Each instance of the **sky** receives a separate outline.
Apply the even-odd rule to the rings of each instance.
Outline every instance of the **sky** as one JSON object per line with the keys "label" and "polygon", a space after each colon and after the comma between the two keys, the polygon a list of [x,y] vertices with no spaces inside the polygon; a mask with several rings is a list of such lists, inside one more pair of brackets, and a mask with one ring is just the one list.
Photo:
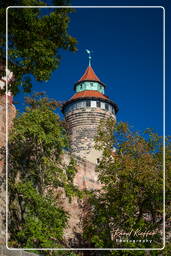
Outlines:
{"label": "sky", "polygon": [[[127,122],[135,130],[142,131],[148,128],[153,128],[155,132],[162,135],[163,131],[163,8],[157,8],[76,8],[76,12],[71,14],[71,21],[69,27],[69,33],[78,40],[78,50],[76,53],[60,50],[61,60],[60,67],[53,73],[51,79],[46,83],[33,82],[33,91],[46,91],[48,96],[60,101],[67,101],[74,93],[73,88],[75,83],[80,79],[88,65],[88,57],[84,49],[92,50],[92,66],[96,74],[106,86],[105,94],[118,105],[119,111],[117,114],[117,120]],[[169,22],[169,5],[167,0],[142,0],[131,1],[113,0],[83,1],[72,1],[72,5],[87,5],[115,6],[119,5],[164,6],[166,10],[167,17],[166,22],[166,57],[166,71],[168,71],[170,63],[169,54],[167,50],[170,41]],[[166,73],[166,134],[171,136],[171,119],[169,116],[169,109],[171,106],[169,99],[171,92],[170,78],[168,73]],[[15,106],[20,110],[23,110],[23,98],[29,94],[20,93],[13,99],[19,103]]]}

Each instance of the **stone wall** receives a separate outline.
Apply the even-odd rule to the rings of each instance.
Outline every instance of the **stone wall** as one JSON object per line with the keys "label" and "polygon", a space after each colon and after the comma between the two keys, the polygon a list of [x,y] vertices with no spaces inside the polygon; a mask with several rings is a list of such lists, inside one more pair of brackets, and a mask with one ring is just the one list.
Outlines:
{"label": "stone wall", "polygon": [[40,256],[40,253],[39,255],[34,253],[26,252],[22,250],[8,250],[5,246],[1,246],[3,247],[0,247],[0,256]]}
{"label": "stone wall", "polygon": [[75,109],[77,110],[70,111],[66,113],[65,118],[68,125],[68,129],[70,137],[71,148],[73,153],[74,154],[84,159],[94,163],[94,164],[98,163],[95,161],[101,156],[101,152],[98,151],[94,149],[94,137],[96,136],[98,125],[99,127],[100,120],[104,120],[110,117],[115,118],[114,114],[113,114],[109,111],[100,108],[96,108],[88,107],[90,108]]}
{"label": "stone wall", "polygon": [[[65,231],[65,235],[64,235],[66,242],[67,245],[73,247],[82,247],[81,240],[82,226],[82,222],[84,217],[85,211],[84,206],[85,200],[82,200],[76,197],[75,198],[74,197],[70,203],[67,198],[63,198],[62,205],[67,212],[69,213],[70,217],[68,223],[68,227]],[[95,172],[96,166],[96,164],[90,162],[82,159],[71,154],[66,152],[63,156],[63,160],[67,165],[71,159],[71,155],[76,160],[77,164],[76,169],[77,167],[77,172],[74,178],[74,185],[79,186],[77,187],[81,190],[100,190],[102,186],[98,181],[98,177],[96,171]]]}
{"label": "stone wall", "polygon": [[[0,155],[0,204],[1,208],[0,213],[0,244],[6,243],[5,242],[5,222],[4,224],[5,216],[5,200],[6,196],[5,187],[5,174],[6,176],[5,169],[4,161],[3,157],[5,156]],[[0,96],[0,148],[5,150],[6,134],[6,103],[5,96]],[[12,125],[12,122],[16,114],[16,110],[13,104],[8,104],[8,129],[10,129]]]}

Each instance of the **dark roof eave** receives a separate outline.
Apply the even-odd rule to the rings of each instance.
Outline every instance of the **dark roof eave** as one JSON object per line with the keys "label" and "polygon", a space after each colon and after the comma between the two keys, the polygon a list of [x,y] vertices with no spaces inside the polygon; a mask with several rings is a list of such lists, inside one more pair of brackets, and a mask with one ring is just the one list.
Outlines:
{"label": "dark roof eave", "polygon": [[115,110],[116,114],[119,110],[119,109],[116,103],[115,104],[112,100],[105,98],[107,99],[103,98],[89,96],[85,96],[87,97],[81,97],[76,99],[72,99],[66,102],[62,105],[62,112],[64,112],[64,110],[65,106],[66,106],[71,103],[77,101],[85,100],[88,99],[92,99],[92,100],[94,99],[103,101],[109,103],[115,108]]}

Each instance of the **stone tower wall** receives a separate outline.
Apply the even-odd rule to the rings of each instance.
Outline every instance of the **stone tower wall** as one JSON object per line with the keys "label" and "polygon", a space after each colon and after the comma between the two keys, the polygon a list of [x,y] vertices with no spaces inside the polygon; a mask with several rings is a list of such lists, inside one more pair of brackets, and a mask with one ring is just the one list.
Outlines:
{"label": "stone tower wall", "polygon": [[65,119],[68,125],[68,129],[70,137],[70,141],[72,152],[73,154],[91,162],[97,164],[96,159],[100,157],[102,153],[94,149],[94,139],[97,133],[97,128],[99,127],[100,121],[100,120],[104,120],[110,117],[115,118],[114,114],[113,114],[109,111],[100,108],[96,108],[88,107],[90,108],[75,109],[77,110],[70,111],[65,114]]}
{"label": "stone tower wall", "polygon": [[[64,196],[62,199],[61,204],[68,213],[69,213],[70,217],[68,221],[68,225],[66,229],[65,228],[64,236],[67,246],[75,247],[84,247],[84,245],[80,244],[80,238],[82,234],[83,230],[83,221],[85,214],[86,213],[84,208],[85,200],[86,199],[79,199],[78,197],[74,197],[70,202],[67,197]],[[75,159],[76,161],[76,166],[77,172],[74,178],[74,185],[78,187],[81,190],[95,190],[100,191],[102,187],[102,185],[98,180],[98,175],[96,171],[96,164],[90,162],[74,156],[69,153],[65,152],[65,154],[63,154],[63,160],[64,164],[69,164],[71,157]]]}

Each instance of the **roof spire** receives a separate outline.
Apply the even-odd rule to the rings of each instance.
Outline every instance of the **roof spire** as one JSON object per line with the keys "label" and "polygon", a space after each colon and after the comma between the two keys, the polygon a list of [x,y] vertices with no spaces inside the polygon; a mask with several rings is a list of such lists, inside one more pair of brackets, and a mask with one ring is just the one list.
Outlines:
{"label": "roof spire", "polygon": [[92,59],[91,55],[91,51],[87,49],[85,50],[88,55],[89,62],[89,66],[91,66],[91,59]]}

